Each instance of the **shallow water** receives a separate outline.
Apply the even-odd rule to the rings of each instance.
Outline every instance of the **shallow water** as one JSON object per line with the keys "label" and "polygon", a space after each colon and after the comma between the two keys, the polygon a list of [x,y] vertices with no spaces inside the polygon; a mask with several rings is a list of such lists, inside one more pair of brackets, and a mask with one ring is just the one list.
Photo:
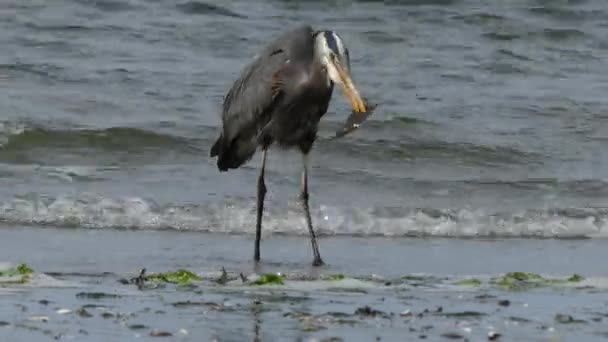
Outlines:
{"label": "shallow water", "polygon": [[[608,281],[606,270],[578,257],[582,254],[595,261],[605,255],[606,240],[497,240],[349,238],[329,238],[321,240],[321,250],[329,265],[319,268],[310,267],[309,243],[305,237],[276,237],[263,243],[263,264],[257,266],[243,260],[248,258],[252,241],[245,236],[164,231],[138,231],[47,229],[4,227],[0,244],[0,259],[5,263],[27,262],[36,271],[27,284],[0,286],[0,336],[10,341],[45,341],[52,337],[62,340],[106,340],[157,339],[151,333],[168,332],[175,340],[260,341],[317,341],[332,337],[348,341],[395,340],[487,340],[490,333],[500,334],[501,341],[603,340],[608,332],[605,323],[608,318]],[[583,277],[583,281],[517,288],[501,287],[492,281],[511,271],[534,272],[548,278],[565,279],[576,273]],[[185,285],[147,282],[141,290],[126,281],[137,276],[143,267],[149,274],[187,268],[204,278]],[[284,285],[253,286],[241,281],[239,273],[251,280],[269,271],[287,275]],[[217,283],[223,267],[228,273],[227,283]],[[477,279],[481,284],[471,286],[462,280]],[[337,273],[345,276],[342,280],[326,280]],[[231,246],[234,253],[224,253],[225,246]]]}
{"label": "shallow water", "polygon": [[[116,340],[147,339],[152,329],[162,329],[183,340],[315,340],[335,336],[345,340],[450,339],[486,340],[491,330],[502,334],[501,340],[597,340],[606,338],[606,246],[608,210],[608,132],[605,66],[608,44],[608,10],[601,0],[558,1],[518,0],[507,3],[472,0],[342,1],[230,1],[214,4],[199,1],[103,0],[0,2],[0,231],[0,263],[29,263],[37,273],[30,284],[0,287],[0,335],[16,342],[56,339]],[[296,153],[271,149],[267,167],[267,198],[261,268],[251,265],[255,211],[255,187],[259,156],[240,169],[221,175],[207,154],[218,133],[221,100],[242,68],[274,35],[301,22],[337,31],[349,47],[354,78],[363,95],[380,106],[361,128],[342,139],[329,140],[350,112],[347,101],[336,91],[313,151],[310,183],[312,219],[321,237],[321,252],[328,267],[312,270],[308,232],[297,200],[301,159]],[[578,286],[540,287],[516,293],[487,284],[488,280],[514,270],[559,277],[581,274],[586,280]],[[171,285],[144,291],[118,280],[136,276],[142,267],[153,273],[185,267],[205,275],[205,280],[185,289]],[[238,272],[250,275],[278,271],[288,274],[288,284],[270,293],[239,283]],[[343,273],[357,281],[329,285],[318,278],[327,273]],[[90,307],[93,318],[57,311],[100,302],[105,308]],[[237,280],[230,286],[220,286],[208,280],[219,275],[222,266]],[[124,296],[90,301],[77,293],[119,292]],[[466,276],[484,280],[481,287],[454,285]],[[368,305],[389,315],[357,315],[356,310]],[[482,314],[447,316],[435,311],[441,306],[446,313],[473,311]],[[204,304],[177,306],[171,304],[187,300]],[[30,321],[37,315],[48,315],[49,322]],[[496,303],[509,298],[508,308]]]}
{"label": "shallow water", "polygon": [[[363,127],[342,140],[326,140],[350,112],[346,101],[337,93],[324,120],[312,160],[311,185],[313,214],[321,232],[329,234],[417,235],[606,236],[606,183],[607,175],[605,95],[608,85],[604,73],[608,13],[602,1],[517,1],[504,5],[471,0],[447,1],[316,1],[307,3],[288,1],[233,1],[216,5],[200,2],[66,0],[57,2],[30,1],[0,5],[2,19],[0,66],[0,219],[10,223],[61,226],[162,228],[249,233],[253,211],[258,157],[240,170],[221,175],[207,153],[216,136],[221,100],[240,70],[267,41],[286,28],[304,22],[338,31],[350,47],[354,77],[363,94],[380,105]],[[275,211],[267,217],[267,231],[305,235],[295,201],[301,160],[297,154],[272,150],[267,174],[269,209]]]}

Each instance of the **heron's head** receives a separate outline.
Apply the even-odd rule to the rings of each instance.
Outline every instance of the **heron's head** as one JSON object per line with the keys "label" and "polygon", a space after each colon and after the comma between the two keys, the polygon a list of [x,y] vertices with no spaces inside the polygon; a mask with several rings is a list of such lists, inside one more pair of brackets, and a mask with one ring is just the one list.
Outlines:
{"label": "heron's head", "polygon": [[341,85],[345,95],[349,100],[355,112],[365,112],[366,108],[365,104],[352,80],[350,73],[350,61],[349,52],[339,35],[332,31],[318,31],[315,35],[315,57],[327,73],[330,80],[337,84]]}

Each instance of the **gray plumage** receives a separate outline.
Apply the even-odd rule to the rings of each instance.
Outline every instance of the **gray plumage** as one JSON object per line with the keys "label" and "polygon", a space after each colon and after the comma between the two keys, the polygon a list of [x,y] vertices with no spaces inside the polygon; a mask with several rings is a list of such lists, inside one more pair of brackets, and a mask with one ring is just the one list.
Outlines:
{"label": "gray plumage", "polygon": [[307,166],[307,156],[311,149],[316,138],[319,121],[327,111],[335,83],[341,84],[356,113],[366,112],[365,105],[350,77],[350,56],[340,37],[333,31],[314,31],[309,25],[297,27],[282,34],[264,48],[261,52],[250,64],[246,66],[225,97],[222,112],[222,129],[219,137],[212,147],[210,153],[211,157],[217,157],[217,167],[222,172],[237,168],[251,159],[259,146],[263,151],[262,164],[258,181],[256,235],[254,258],[258,262],[260,258],[259,247],[261,236],[261,222],[266,190],[264,176],[267,149],[274,143],[284,148],[298,148],[303,156],[303,169],[301,183],[301,198],[310,234],[314,258],[313,265],[318,266],[323,264],[319,253],[315,235],[311,221],[308,203]]}
{"label": "gray plumage", "polygon": [[333,90],[333,83],[328,84],[326,74],[321,73],[320,69],[313,68],[314,60],[314,30],[309,26],[302,26],[284,33],[262,51],[260,55],[249,65],[244,70],[241,75],[234,83],[224,100],[222,117],[223,131],[211,151],[211,157],[218,156],[217,163],[219,170],[223,171],[240,166],[251,158],[260,144],[265,149],[274,142],[285,147],[298,146],[304,153],[308,153],[315,139],[319,120],[327,110]]}

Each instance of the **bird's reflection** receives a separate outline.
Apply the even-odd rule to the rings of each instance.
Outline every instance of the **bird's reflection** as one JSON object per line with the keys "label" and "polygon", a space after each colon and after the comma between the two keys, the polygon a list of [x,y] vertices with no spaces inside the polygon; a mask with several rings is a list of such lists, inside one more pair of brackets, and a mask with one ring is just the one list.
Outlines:
{"label": "bird's reflection", "polygon": [[261,312],[261,303],[262,302],[257,299],[253,299],[251,303],[250,308],[251,313],[253,322],[253,341],[255,342],[259,342],[261,341],[260,336],[260,327],[262,323],[262,320],[260,316]]}

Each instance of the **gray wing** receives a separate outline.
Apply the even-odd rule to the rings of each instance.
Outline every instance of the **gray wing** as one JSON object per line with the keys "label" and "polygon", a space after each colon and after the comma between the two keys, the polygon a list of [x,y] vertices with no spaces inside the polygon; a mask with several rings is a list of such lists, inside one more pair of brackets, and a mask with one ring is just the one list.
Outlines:
{"label": "gray wing", "polygon": [[314,43],[313,38],[313,30],[309,25],[298,27],[283,34],[265,48],[257,58],[243,70],[242,74],[235,82],[224,99],[222,118],[224,139],[230,141],[239,135],[250,137],[257,134],[270,121],[273,107],[281,96],[282,82],[281,73],[289,73],[289,65],[303,65],[312,60]]}
{"label": "gray wing", "polygon": [[313,29],[309,26],[300,26],[281,35],[266,47],[255,60],[244,69],[240,76],[234,83],[224,99],[222,115],[223,126],[221,135],[213,145],[210,152],[211,157],[218,156],[217,164],[220,171],[237,168],[251,158],[257,149],[259,133],[271,122],[274,111],[290,91],[289,79],[306,70],[312,60],[314,44],[313,37]]}

